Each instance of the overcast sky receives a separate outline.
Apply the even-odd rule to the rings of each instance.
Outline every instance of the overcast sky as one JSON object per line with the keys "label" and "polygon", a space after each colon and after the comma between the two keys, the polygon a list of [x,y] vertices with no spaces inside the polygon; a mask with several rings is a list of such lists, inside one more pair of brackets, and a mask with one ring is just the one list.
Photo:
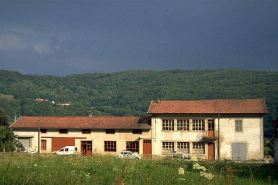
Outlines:
{"label": "overcast sky", "polygon": [[39,0],[0,0],[0,69],[18,71],[24,74],[44,74],[62,76],[73,74],[101,72],[113,72],[129,70],[159,70],[182,69],[186,70],[197,69],[208,69],[233,68],[259,70],[273,70],[278,71],[278,0],[272,0],[237,0],[220,0],[216,1],[208,0],[159,0],[153,1],[149,0],[131,1],[133,0],[97,1],[93,0],[89,1],[57,0],[53,1]]}

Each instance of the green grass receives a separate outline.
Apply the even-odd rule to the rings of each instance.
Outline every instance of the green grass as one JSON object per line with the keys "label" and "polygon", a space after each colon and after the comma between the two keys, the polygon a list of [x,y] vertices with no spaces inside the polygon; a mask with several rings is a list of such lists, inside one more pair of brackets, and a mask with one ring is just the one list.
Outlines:
{"label": "green grass", "polygon": [[[114,156],[101,155],[97,155],[89,157],[79,156],[68,156],[44,155],[37,156],[36,154],[27,155],[9,154],[7,153],[0,156],[0,185],[11,184],[99,184],[130,184],[134,185],[139,184],[149,185],[158,184],[204,184],[208,185],[213,184],[278,184],[278,167],[270,164],[259,164],[235,163],[230,161],[214,162],[198,161],[200,162],[167,159],[147,160],[128,160],[118,159]],[[202,170],[194,169],[193,165],[196,165],[197,163],[206,168],[206,173],[211,173],[214,177],[210,180],[200,175]],[[178,173],[179,168],[185,169],[183,174]]]}

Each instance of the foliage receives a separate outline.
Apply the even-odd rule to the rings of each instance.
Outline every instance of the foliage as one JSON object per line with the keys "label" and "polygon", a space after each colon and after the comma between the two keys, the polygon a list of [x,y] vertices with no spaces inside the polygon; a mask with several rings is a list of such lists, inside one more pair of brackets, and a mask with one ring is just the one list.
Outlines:
{"label": "foliage", "polygon": [[163,184],[228,184],[277,184],[278,180],[277,174],[278,172],[277,166],[269,164],[249,163],[235,163],[231,161],[216,161],[212,162],[208,161],[196,161],[173,160],[161,159],[127,160],[119,159],[114,156],[106,155],[95,155],[90,157],[80,156],[67,156],[67,157],[52,155],[40,155],[30,154],[22,155],[15,153],[6,155],[2,155],[0,159],[0,184],[65,184],[114,184],[118,185],[123,184],[144,184],[148,185]]}
{"label": "foliage", "polygon": [[5,114],[3,109],[0,109],[0,126],[8,126],[8,118],[7,118],[6,114]]}
{"label": "foliage", "polygon": [[[229,69],[220,69],[218,70],[171,70],[163,71],[135,70],[112,73],[101,73],[79,74],[61,77],[46,75],[24,75],[14,71],[0,70],[0,93],[5,94],[0,96],[0,108],[4,108],[9,118],[13,118],[14,116],[29,115],[51,116],[58,115],[62,116],[87,115],[90,110],[94,116],[110,115],[119,116],[140,116],[147,115],[147,111],[151,101],[158,98],[165,100],[188,100],[211,99],[232,99],[265,98],[268,113],[264,118],[264,136],[270,139],[274,134],[272,123],[277,119],[278,105],[278,87],[277,83],[278,79],[278,72],[274,71],[264,71]],[[48,99],[48,102],[39,102],[34,100],[37,98]],[[67,107],[58,105],[67,102],[72,102],[71,106]],[[13,95],[14,99],[6,97],[12,97],[6,95]],[[51,104],[50,101],[55,101],[55,104]]]}
{"label": "foliage", "polygon": [[264,144],[265,148],[264,153],[265,156],[269,156],[269,155],[273,157],[274,157],[274,146],[275,148],[274,141],[274,137],[270,139],[266,138],[264,138]]}
{"label": "foliage", "polygon": [[5,148],[5,151],[10,152],[15,151],[16,147],[24,150],[24,148],[22,144],[17,140],[15,135],[14,135],[13,131],[8,128],[8,121],[6,116],[3,110],[0,109],[0,144],[0,151],[3,151],[3,148]]}

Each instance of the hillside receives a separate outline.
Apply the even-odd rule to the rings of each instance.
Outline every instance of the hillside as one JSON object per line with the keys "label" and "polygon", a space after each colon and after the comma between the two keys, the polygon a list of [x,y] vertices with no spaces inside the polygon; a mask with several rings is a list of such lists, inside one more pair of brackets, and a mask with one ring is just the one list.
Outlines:
{"label": "hillside", "polygon": [[[265,137],[272,137],[273,132],[272,123],[278,116],[278,71],[263,71],[228,69],[220,69],[218,70],[178,70],[156,71],[141,70],[127,71],[112,73],[102,73],[80,74],[63,77],[44,75],[25,75],[14,71],[0,70],[0,108],[3,108],[10,118],[11,123],[15,114],[18,117],[22,115],[33,115],[52,116],[57,115],[64,116],[81,115],[86,116],[90,110],[93,115],[99,115],[132,116],[145,115],[151,101],[158,98],[166,100],[189,100],[212,99],[228,99],[265,98],[269,114],[264,117]],[[71,102],[71,106],[66,106],[58,105],[67,102]],[[36,101],[35,98],[47,99],[50,101]],[[52,101],[56,103],[49,103]]]}

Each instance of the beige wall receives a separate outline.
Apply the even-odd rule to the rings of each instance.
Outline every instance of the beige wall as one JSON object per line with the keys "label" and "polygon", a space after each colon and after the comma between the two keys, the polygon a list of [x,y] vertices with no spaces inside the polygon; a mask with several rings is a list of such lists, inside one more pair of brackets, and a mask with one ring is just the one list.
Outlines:
{"label": "beige wall", "polygon": [[[232,159],[232,143],[247,143],[247,158],[248,160],[253,159],[261,159],[264,157],[263,150],[263,118],[249,117],[228,117],[224,118],[220,118],[220,158]],[[235,131],[235,120],[242,120],[242,131],[239,132]]]}
{"label": "beige wall", "polygon": [[[142,139],[140,139],[140,134],[133,134],[132,130],[124,130],[116,129],[114,134],[106,134],[106,129],[98,130],[91,130],[91,134],[82,134],[82,129],[68,129],[68,134],[60,134],[58,129],[47,129],[47,133],[41,133],[40,136],[41,140],[46,140],[46,144],[47,150],[41,150],[41,153],[51,153],[52,147],[52,141],[51,137],[75,137],[75,146],[77,146],[79,152],[81,145],[81,141],[92,141],[92,152],[107,154],[118,155],[121,151],[126,149],[126,141],[139,141],[139,154],[143,154],[143,139],[151,139],[151,130],[142,130]],[[14,132],[19,138],[31,138],[31,148],[38,148],[38,134],[37,130],[20,131],[15,129]],[[116,141],[116,152],[104,152],[104,141]]]}

